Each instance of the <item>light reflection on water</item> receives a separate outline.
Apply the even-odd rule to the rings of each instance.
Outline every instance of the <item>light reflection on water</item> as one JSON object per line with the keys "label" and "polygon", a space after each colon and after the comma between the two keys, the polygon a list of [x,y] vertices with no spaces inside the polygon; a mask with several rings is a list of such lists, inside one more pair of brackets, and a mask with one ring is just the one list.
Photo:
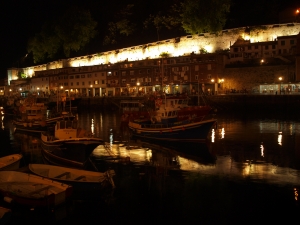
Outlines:
{"label": "light reflection on water", "polygon": [[[116,162],[129,160],[136,165],[164,166],[169,169],[179,170],[214,175],[226,176],[232,178],[249,178],[255,180],[262,180],[272,183],[292,184],[299,185],[300,183],[299,175],[300,163],[300,123],[292,121],[266,120],[255,120],[245,121],[237,119],[231,120],[224,118],[218,119],[217,128],[212,130],[208,145],[180,145],[176,143],[173,147],[170,142],[165,145],[159,144],[145,146],[148,143],[130,139],[129,132],[120,132],[120,119],[117,113],[88,112],[77,115],[79,122],[79,126],[91,132],[97,137],[101,137],[106,143],[106,145],[97,147],[91,155],[97,161],[104,159],[109,159]],[[38,137],[31,137],[25,134],[16,134],[14,138],[18,143],[23,142],[22,147],[23,152],[33,158],[34,152],[32,148]],[[40,157],[34,157],[40,162]]]}
{"label": "light reflection on water", "polygon": [[[208,221],[212,218],[223,218],[231,214],[230,224],[241,224],[231,220],[233,218],[243,218],[248,215],[249,210],[257,212],[269,210],[269,215],[273,215],[275,210],[279,213],[280,207],[273,208],[268,203],[272,200],[281,196],[285,200],[285,193],[274,197],[272,192],[267,188],[264,192],[260,187],[256,188],[248,183],[263,183],[280,185],[287,185],[293,188],[287,189],[288,195],[292,194],[293,202],[287,202],[291,205],[298,202],[298,196],[300,184],[300,143],[299,139],[300,123],[296,122],[269,120],[248,120],[219,118],[217,126],[211,134],[208,144],[191,145],[181,144],[144,142],[140,140],[129,139],[129,132],[120,132],[120,119],[116,113],[87,112],[78,114],[80,127],[92,132],[95,136],[103,138],[105,145],[100,145],[93,151],[91,158],[98,166],[104,161],[112,165],[117,164],[132,167],[138,171],[139,181],[146,180],[145,193],[141,191],[142,185],[134,186],[129,184],[133,177],[133,172],[126,177],[127,173],[123,172],[121,180],[117,185],[125,185],[120,188],[126,192],[120,198],[124,203],[121,211],[125,210],[129,217],[134,220],[140,213],[135,213],[133,217],[129,212],[145,207],[145,212],[150,209],[142,204],[141,199],[151,190],[155,189],[158,194],[150,197],[157,206],[163,208],[162,212],[178,208],[184,210],[187,216],[194,213],[198,216],[200,209],[205,211],[200,216],[207,215]],[[14,141],[18,143],[25,157],[26,163],[41,163],[39,146],[36,142],[38,137],[22,134],[14,134],[10,131]],[[219,177],[234,181],[246,181],[247,185],[240,187],[232,186],[228,183],[212,178]],[[170,197],[171,201],[178,200],[175,204],[162,203],[162,199]],[[147,168],[156,168],[146,179]],[[87,208],[85,214],[92,219],[97,213],[88,213]],[[97,224],[99,221],[97,217],[92,224]],[[159,171],[167,171],[163,177]],[[255,210],[255,208],[262,204],[263,208]],[[170,216],[174,216],[174,211],[171,210]],[[263,204],[261,200],[261,196],[265,197]],[[147,215],[141,213],[141,219]],[[122,171],[116,171],[117,176]],[[177,179],[171,180],[175,175]],[[4,126],[10,126],[6,122]],[[211,198],[205,198],[210,194]],[[112,217],[107,216],[109,221]],[[131,193],[129,188],[133,188]],[[72,216],[76,218],[76,213]],[[111,213],[106,211],[107,215]],[[286,204],[281,207],[285,208]],[[237,193],[238,197],[234,197]]]}

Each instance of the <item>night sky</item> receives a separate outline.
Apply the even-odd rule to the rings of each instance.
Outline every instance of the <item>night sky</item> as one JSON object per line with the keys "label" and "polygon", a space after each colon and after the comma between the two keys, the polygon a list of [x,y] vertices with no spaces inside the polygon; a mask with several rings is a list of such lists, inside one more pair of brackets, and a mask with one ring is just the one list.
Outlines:
{"label": "night sky", "polygon": [[[40,31],[41,27],[45,22],[62,13],[70,4],[76,4],[85,9],[89,9],[94,20],[98,22],[99,35],[92,44],[83,54],[92,54],[101,51],[106,51],[110,48],[102,46],[101,34],[103,33],[103,28],[113,15],[114,11],[114,7],[121,4],[132,3],[141,8],[140,12],[145,15],[159,10],[175,0],[110,0],[108,1],[98,0],[28,0],[9,0],[1,3],[0,24],[1,31],[0,54],[1,58],[0,71],[0,78],[7,77],[7,68],[20,66],[21,67],[32,65],[30,57],[24,58],[27,53],[27,44],[29,37]],[[232,0],[235,4],[231,8],[231,12],[228,16],[228,21],[225,28],[231,28],[243,26],[257,25],[278,23],[278,9],[282,9],[289,6],[296,7],[299,1],[289,0]],[[123,47],[156,41],[156,35],[145,35],[145,39],[138,37],[129,39],[132,41],[124,40],[120,47]],[[162,38],[168,38],[183,34],[166,32],[165,37],[162,33]]]}

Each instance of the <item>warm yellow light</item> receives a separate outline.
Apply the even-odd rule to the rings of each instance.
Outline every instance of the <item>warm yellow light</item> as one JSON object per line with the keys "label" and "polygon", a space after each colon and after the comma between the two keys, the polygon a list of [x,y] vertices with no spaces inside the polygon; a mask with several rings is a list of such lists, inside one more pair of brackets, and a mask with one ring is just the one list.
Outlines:
{"label": "warm yellow light", "polygon": [[214,82],[214,79],[211,79],[211,82]]}
{"label": "warm yellow light", "polygon": [[279,81],[282,81],[282,77],[279,77]]}

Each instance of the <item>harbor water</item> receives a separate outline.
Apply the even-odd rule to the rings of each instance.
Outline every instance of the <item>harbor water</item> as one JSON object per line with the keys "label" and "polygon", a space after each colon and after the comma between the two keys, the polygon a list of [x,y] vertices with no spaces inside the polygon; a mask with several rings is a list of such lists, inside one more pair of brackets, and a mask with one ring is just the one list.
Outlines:
{"label": "harbor water", "polygon": [[[103,139],[106,143],[97,147],[90,156],[93,169],[101,171],[111,168],[115,170],[114,182],[116,187],[111,194],[103,198],[98,198],[87,193],[59,207],[52,209],[25,208],[0,201],[3,206],[12,208],[13,213],[9,224],[165,224],[255,224],[274,223],[281,221],[287,224],[298,221],[300,210],[298,195],[300,186],[300,120],[296,118],[291,118],[287,115],[278,117],[274,114],[266,114],[260,115],[256,113],[242,114],[225,111],[217,114],[218,123],[211,131],[207,143],[197,144],[157,143],[134,139],[127,130],[120,129],[120,117],[118,112],[96,110],[81,110],[77,115],[80,127]],[[19,152],[23,154],[22,167],[26,168],[29,163],[44,163],[39,142],[39,135],[31,135],[24,133],[15,133],[12,123],[11,118],[4,115],[1,120],[2,124],[0,131],[2,141],[1,156]]]}

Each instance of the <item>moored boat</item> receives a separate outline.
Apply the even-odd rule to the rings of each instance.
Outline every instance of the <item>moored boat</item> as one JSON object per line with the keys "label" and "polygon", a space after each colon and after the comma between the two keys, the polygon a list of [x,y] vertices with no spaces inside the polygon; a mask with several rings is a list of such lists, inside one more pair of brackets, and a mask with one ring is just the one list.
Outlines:
{"label": "moored boat", "polygon": [[42,207],[57,206],[64,203],[71,197],[72,193],[72,186],[59,182],[32,174],[15,171],[0,171],[0,191],[4,198],[8,202],[15,202],[21,205],[32,207]]}
{"label": "moored boat", "polygon": [[0,158],[0,171],[3,170],[15,170],[19,169],[21,159],[23,158],[22,154],[12,154],[10,155],[4,156]]}
{"label": "moored boat", "polygon": [[137,120],[129,122],[129,127],[131,130],[133,135],[137,137],[145,139],[149,139],[161,141],[190,142],[206,142],[209,134],[212,128],[216,123],[216,119],[208,119],[201,121],[197,122],[183,121],[165,124],[159,123],[152,124],[151,121],[139,121]]}
{"label": "moored boat", "polygon": [[112,189],[115,187],[114,184],[113,177],[115,173],[112,169],[105,172],[101,172],[91,171],[81,169],[77,169],[66,167],[52,165],[40,164],[29,164],[29,170],[36,175],[58,181],[64,183],[66,183],[72,186],[74,192],[91,191],[95,190],[100,191],[108,189]]}
{"label": "moored boat", "polygon": [[[166,122],[187,120],[192,118],[195,121],[200,121],[213,111],[212,107],[206,104],[204,99],[202,105],[190,105],[190,98],[186,95],[167,95],[150,95],[145,97],[144,101],[140,101],[132,100],[136,107],[133,109],[126,107],[122,108],[122,116],[126,118],[128,123],[130,119],[131,120],[140,119],[154,119],[155,116],[157,120],[158,119],[167,120]],[[165,111],[167,110],[168,114],[166,116]],[[121,103],[120,107],[122,107]]]}
{"label": "moored boat", "polygon": [[77,120],[61,120],[56,122],[53,132],[41,132],[41,146],[43,150],[52,151],[60,149],[67,151],[76,151],[83,152],[86,156],[90,155],[93,150],[99,145],[103,143],[103,139],[94,137],[92,135],[87,133],[86,131],[82,129],[77,127]]}
{"label": "moored boat", "polygon": [[179,95],[173,96],[168,96],[165,95],[161,96],[157,96],[152,99],[152,103],[148,104],[154,108],[149,107],[149,117],[142,117],[138,118],[134,117],[130,118],[130,116],[128,125],[133,135],[142,138],[164,141],[202,142],[205,142],[211,129],[216,123],[216,119],[213,118],[212,109],[209,105],[197,106],[189,106],[188,101],[188,97]]}

